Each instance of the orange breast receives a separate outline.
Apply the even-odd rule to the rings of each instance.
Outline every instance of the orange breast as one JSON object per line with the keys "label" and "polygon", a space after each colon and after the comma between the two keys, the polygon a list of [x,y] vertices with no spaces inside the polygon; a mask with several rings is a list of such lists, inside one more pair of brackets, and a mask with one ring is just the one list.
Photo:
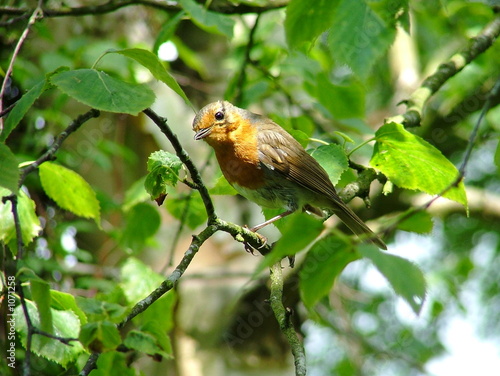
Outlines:
{"label": "orange breast", "polygon": [[264,177],[259,162],[257,144],[257,129],[246,122],[242,120],[237,128],[227,132],[223,141],[219,138],[217,142],[211,142],[207,140],[215,150],[217,159],[223,173],[228,182],[232,184],[236,184],[242,187],[253,189],[259,188],[264,185]]}

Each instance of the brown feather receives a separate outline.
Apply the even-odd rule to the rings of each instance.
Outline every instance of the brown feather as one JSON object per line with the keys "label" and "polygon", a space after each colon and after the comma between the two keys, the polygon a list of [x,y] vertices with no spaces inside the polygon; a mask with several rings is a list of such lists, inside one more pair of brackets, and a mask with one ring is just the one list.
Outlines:
{"label": "brown feather", "polygon": [[290,134],[273,122],[268,121],[258,124],[258,129],[259,158],[262,163],[269,167],[282,173],[288,179],[314,192],[327,196],[334,201],[338,201],[336,191],[327,174],[315,159],[306,152],[299,142],[294,139]]}

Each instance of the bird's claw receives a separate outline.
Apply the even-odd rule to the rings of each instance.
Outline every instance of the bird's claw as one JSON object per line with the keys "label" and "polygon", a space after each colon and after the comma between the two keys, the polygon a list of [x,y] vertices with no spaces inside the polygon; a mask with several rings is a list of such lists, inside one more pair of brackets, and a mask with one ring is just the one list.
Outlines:
{"label": "bird's claw", "polygon": [[[258,233],[252,228],[250,228],[246,225],[243,226],[243,227],[252,232],[259,238],[262,244],[257,249],[259,250],[266,246],[267,244],[267,238],[264,236]],[[245,250],[245,251],[254,255],[255,248],[252,246],[246,241],[243,242]]]}

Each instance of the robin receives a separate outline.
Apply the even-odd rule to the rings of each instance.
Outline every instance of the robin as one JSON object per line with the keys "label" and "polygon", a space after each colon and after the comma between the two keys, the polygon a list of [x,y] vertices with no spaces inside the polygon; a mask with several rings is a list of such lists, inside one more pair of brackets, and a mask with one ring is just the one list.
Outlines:
{"label": "robin", "polygon": [[283,213],[250,229],[255,232],[267,225],[300,209],[321,216],[325,215],[320,208],[329,208],[357,235],[369,240],[380,248],[387,249],[385,244],[339,197],[325,170],[320,165],[288,132],[268,118],[237,107],[226,101],[218,101],[207,105],[198,112],[193,121],[194,139],[206,141],[215,151],[216,157],[225,178],[241,195],[263,207],[286,209]]}

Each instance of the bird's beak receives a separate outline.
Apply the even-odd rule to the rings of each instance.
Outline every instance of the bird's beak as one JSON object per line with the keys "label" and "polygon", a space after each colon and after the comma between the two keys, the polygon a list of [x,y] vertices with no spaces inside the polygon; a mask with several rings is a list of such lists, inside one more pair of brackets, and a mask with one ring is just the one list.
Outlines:
{"label": "bird's beak", "polygon": [[195,141],[196,140],[199,140],[204,138],[208,136],[211,132],[212,131],[212,127],[209,127],[205,128],[198,130],[194,136]]}

